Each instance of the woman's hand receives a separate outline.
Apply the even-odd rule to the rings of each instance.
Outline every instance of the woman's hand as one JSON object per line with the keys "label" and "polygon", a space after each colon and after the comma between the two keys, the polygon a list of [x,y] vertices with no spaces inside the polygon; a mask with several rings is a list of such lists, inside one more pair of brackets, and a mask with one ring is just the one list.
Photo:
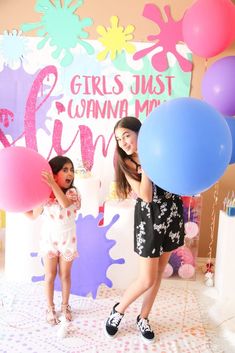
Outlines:
{"label": "woman's hand", "polygon": [[141,165],[139,165],[137,171],[138,174],[142,174],[143,171]]}

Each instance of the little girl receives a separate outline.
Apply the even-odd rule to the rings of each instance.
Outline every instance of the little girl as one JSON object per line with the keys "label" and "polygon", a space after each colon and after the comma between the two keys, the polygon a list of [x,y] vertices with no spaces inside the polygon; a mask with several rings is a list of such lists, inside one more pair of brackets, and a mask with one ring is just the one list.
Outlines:
{"label": "little girl", "polygon": [[80,207],[81,201],[76,189],[73,185],[74,177],[74,167],[72,161],[68,158],[64,156],[57,156],[49,161],[53,173],[45,171],[42,172],[43,181],[47,183],[51,188],[52,192],[47,202],[42,206],[34,210],[26,212],[27,217],[34,219],[41,213],[44,218],[40,248],[40,252],[44,259],[45,275],[45,290],[48,307],[46,313],[46,319],[49,324],[54,325],[59,323],[56,313],[53,299],[54,295],[54,283],[58,268],[60,278],[62,287],[62,298],[61,311],[67,320],[71,321],[72,317],[71,308],[69,304],[69,299],[71,284],[71,268],[73,260],[77,255],[76,229],[75,220],[76,214]]}

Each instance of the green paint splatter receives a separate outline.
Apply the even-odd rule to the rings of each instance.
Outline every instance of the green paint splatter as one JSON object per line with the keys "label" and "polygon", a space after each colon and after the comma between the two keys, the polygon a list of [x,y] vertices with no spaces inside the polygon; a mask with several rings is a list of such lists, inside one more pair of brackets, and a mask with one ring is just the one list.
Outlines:
{"label": "green paint splatter", "polygon": [[64,6],[62,6],[60,0],[54,0],[54,4],[48,0],[38,0],[35,7],[36,11],[43,14],[40,22],[23,24],[21,28],[24,32],[30,31],[38,28],[37,35],[44,38],[38,43],[38,49],[42,49],[48,41],[51,46],[57,46],[52,55],[53,58],[57,59],[64,50],[64,56],[60,62],[62,66],[67,66],[71,64],[73,60],[73,55],[70,50],[78,45],[76,44],[82,45],[89,55],[94,53],[94,49],[91,45],[81,39],[88,37],[88,33],[82,28],[92,25],[92,18],[87,18],[80,20],[79,16],[73,13],[83,4],[83,0],[76,1],[74,5],[70,6],[73,0],[64,0]]}

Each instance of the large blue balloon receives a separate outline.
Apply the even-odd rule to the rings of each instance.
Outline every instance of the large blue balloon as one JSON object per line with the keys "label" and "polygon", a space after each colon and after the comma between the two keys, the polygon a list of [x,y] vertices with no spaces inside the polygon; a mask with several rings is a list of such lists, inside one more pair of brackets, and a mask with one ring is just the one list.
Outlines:
{"label": "large blue balloon", "polygon": [[232,148],[232,153],[231,158],[229,164],[231,164],[235,163],[235,117],[225,117],[227,123],[230,129],[231,134],[232,138],[233,147]]}
{"label": "large blue balloon", "polygon": [[200,100],[192,98],[179,98],[168,101],[162,104],[153,111],[144,122],[139,132],[138,145],[139,158],[143,169],[152,181],[162,188],[170,192],[182,195],[195,195],[207,189],[215,183],[223,174],[231,159],[232,147],[232,140],[230,130],[223,116],[208,104]]}

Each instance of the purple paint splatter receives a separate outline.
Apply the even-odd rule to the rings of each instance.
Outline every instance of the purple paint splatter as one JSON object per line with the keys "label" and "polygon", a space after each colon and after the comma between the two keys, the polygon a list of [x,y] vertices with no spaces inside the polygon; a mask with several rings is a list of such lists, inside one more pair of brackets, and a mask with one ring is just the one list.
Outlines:
{"label": "purple paint splatter", "polygon": [[[116,241],[107,239],[106,234],[110,228],[118,219],[120,215],[115,215],[110,223],[105,226],[100,226],[100,222],[103,217],[101,212],[96,218],[91,215],[88,215],[84,217],[80,214],[76,222],[77,236],[77,249],[80,256],[74,260],[71,273],[71,294],[77,294],[75,295],[85,296],[91,293],[93,298],[96,298],[97,292],[100,285],[103,284],[107,285],[108,287],[112,287],[112,283],[110,279],[106,277],[106,273],[109,267],[113,264],[122,264],[125,262],[123,258],[116,259],[112,259],[109,254],[110,249],[116,244]],[[61,283],[57,275],[55,282],[55,290],[61,290]],[[43,280],[45,276],[33,276],[31,281],[35,282]],[[35,256],[35,254],[31,254],[31,256]]]}

